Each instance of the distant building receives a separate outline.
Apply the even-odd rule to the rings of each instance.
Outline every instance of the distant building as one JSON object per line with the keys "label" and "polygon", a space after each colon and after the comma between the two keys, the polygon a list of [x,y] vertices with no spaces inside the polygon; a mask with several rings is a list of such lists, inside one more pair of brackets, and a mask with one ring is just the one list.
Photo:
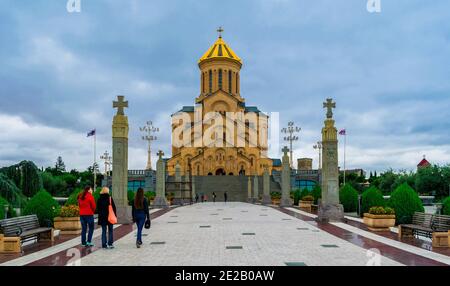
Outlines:
{"label": "distant building", "polygon": [[424,158],[421,160],[417,166],[417,170],[419,170],[425,168],[432,166],[431,165],[427,159],[426,159],[424,155]]}

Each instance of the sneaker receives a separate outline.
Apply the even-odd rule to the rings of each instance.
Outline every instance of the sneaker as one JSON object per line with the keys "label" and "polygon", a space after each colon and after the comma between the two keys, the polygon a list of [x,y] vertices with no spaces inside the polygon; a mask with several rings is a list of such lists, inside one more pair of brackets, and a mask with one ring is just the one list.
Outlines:
{"label": "sneaker", "polygon": [[85,245],[88,247],[94,247],[95,245],[93,243],[89,242]]}
{"label": "sneaker", "polygon": [[86,247],[87,245],[84,243],[81,244],[82,247]]}
{"label": "sneaker", "polygon": [[106,246],[102,246],[102,249],[108,249],[108,247]]}
{"label": "sneaker", "polygon": [[141,244],[138,242],[136,242],[136,247],[139,248],[141,247]]}
{"label": "sneaker", "polygon": [[114,245],[108,245],[108,247],[106,248],[110,249],[114,249],[115,248]]}
{"label": "sneaker", "polygon": [[141,245],[144,243],[141,241],[138,242],[140,246]]}

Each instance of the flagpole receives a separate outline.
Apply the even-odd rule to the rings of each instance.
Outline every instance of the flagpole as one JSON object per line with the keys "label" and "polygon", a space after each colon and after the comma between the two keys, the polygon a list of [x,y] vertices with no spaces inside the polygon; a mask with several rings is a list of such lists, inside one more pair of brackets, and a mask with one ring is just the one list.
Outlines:
{"label": "flagpole", "polygon": [[343,130],[345,130],[344,139],[344,187],[346,183],[346,141],[347,135],[346,128]]}
{"label": "flagpole", "polygon": [[94,163],[93,167],[94,177],[94,192],[96,189],[96,130],[94,129],[95,130],[94,133]]}

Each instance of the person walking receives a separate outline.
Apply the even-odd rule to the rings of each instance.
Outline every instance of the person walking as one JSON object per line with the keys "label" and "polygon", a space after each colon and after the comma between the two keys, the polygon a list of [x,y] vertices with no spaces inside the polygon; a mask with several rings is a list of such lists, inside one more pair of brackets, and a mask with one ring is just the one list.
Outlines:
{"label": "person walking", "polygon": [[198,203],[199,197],[197,193],[195,196],[195,203]]}
{"label": "person walking", "polygon": [[82,228],[81,236],[81,240],[82,246],[89,247],[95,246],[92,242],[92,238],[95,226],[94,221],[94,214],[96,209],[96,205],[95,200],[92,194],[92,189],[90,186],[86,186],[83,191],[79,194],[77,198],[80,211],[80,220]]}
{"label": "person walking", "polygon": [[213,203],[215,203],[216,199],[216,195],[214,191],[212,195],[213,197]]}
{"label": "person walking", "polygon": [[142,230],[145,224],[150,226],[150,222],[149,205],[147,199],[145,198],[143,189],[139,188],[136,194],[134,201],[132,205],[132,212],[133,222],[135,222],[137,226],[137,234],[136,245],[139,249],[142,244]]}
{"label": "person walking", "polygon": [[[100,193],[100,197],[97,201],[98,225],[102,227],[102,249],[114,249],[113,240],[113,224],[109,220],[109,206],[111,205],[115,216],[117,216],[116,207],[114,201],[110,195],[108,187],[103,187]],[[107,231],[108,233],[108,239],[107,236]]]}
{"label": "person walking", "polygon": [[224,201],[226,204],[228,196],[226,190],[224,193]]}
{"label": "person walking", "polygon": [[204,194],[202,192],[201,197],[201,201],[203,204],[204,200]]}

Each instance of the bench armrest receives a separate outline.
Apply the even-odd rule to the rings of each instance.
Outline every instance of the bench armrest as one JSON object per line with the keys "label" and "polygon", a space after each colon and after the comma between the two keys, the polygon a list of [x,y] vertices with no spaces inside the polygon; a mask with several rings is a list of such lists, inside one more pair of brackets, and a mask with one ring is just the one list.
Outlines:
{"label": "bench armrest", "polygon": [[18,231],[16,233],[17,236],[20,236],[23,232],[23,231],[22,227],[18,226],[17,225]]}

